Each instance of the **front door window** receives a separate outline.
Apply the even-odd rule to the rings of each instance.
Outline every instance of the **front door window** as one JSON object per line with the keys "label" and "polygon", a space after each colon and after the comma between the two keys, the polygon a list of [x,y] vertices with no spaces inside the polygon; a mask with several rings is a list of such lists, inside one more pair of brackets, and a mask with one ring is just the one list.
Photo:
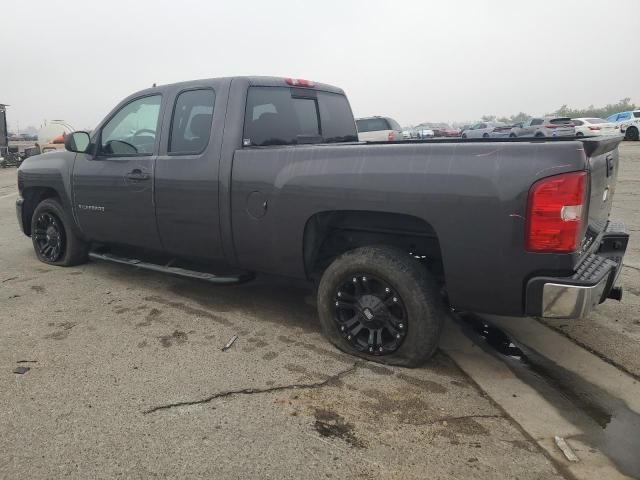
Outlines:
{"label": "front door window", "polygon": [[153,95],[134,100],[120,109],[102,129],[100,148],[100,153],[109,156],[128,156],[151,155],[154,150],[158,128],[158,123],[161,101],[161,95]]}

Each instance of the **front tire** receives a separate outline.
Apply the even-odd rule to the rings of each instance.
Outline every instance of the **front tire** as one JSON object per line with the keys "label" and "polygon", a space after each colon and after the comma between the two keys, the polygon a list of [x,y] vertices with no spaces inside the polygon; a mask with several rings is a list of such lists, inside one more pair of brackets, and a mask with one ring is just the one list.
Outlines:
{"label": "front tire", "polygon": [[640,136],[639,133],[638,129],[635,127],[628,127],[626,131],[625,132],[625,139],[633,141],[638,141]]}
{"label": "front tire", "polygon": [[324,334],[336,347],[347,353],[380,363],[411,367],[421,365],[435,353],[446,312],[437,284],[423,265],[406,253],[394,247],[360,247],[341,255],[327,268],[321,279],[318,292],[318,307],[321,326]]}
{"label": "front tire", "polygon": [[47,264],[59,266],[72,266],[87,262],[88,244],[75,235],[71,227],[71,220],[57,200],[52,198],[48,198],[39,203],[34,211],[31,221],[31,236],[36,255],[40,261]]}

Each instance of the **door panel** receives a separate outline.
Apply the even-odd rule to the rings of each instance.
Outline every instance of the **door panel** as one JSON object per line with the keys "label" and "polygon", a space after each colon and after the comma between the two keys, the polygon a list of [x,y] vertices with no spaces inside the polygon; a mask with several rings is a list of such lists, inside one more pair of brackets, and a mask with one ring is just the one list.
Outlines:
{"label": "door panel", "polygon": [[159,141],[162,98],[161,94],[151,94],[128,100],[100,126],[92,139],[91,153],[77,153],[73,171],[74,210],[81,229],[94,242],[115,243],[157,250],[161,248],[156,222],[154,201],[153,180],[156,157]]}
{"label": "door panel", "polygon": [[159,250],[161,249],[156,225],[153,201],[153,174],[155,157],[94,159],[87,154],[78,154],[74,167],[73,182],[75,211],[82,230],[91,240],[108,243],[116,243]]}
{"label": "door panel", "polygon": [[220,234],[219,201],[219,164],[229,83],[221,81],[203,87],[173,92],[171,103],[173,107],[166,110],[175,118],[165,121],[165,138],[171,139],[162,148],[156,164],[155,181],[156,215],[159,232],[165,251],[178,256],[195,257],[213,260],[224,259]]}

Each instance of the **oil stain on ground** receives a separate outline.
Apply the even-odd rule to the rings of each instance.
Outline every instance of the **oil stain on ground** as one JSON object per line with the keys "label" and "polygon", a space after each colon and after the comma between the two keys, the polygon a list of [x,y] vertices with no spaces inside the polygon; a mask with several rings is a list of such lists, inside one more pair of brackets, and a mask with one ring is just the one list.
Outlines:
{"label": "oil stain on ground", "polygon": [[186,343],[188,339],[187,333],[181,331],[175,330],[172,334],[159,337],[159,341],[163,347],[170,347],[173,345],[178,345]]}
{"label": "oil stain on ground", "polygon": [[140,322],[136,324],[136,327],[143,327],[150,326],[154,320],[156,320],[162,313],[162,311],[156,308],[152,308],[146,316],[144,321]]}
{"label": "oil stain on ground", "polygon": [[332,411],[324,409],[316,409],[314,414],[315,419],[314,428],[322,437],[336,438],[342,440],[351,446],[357,448],[362,448],[366,447],[366,443],[358,438],[355,433],[353,425],[345,421],[344,417]]}

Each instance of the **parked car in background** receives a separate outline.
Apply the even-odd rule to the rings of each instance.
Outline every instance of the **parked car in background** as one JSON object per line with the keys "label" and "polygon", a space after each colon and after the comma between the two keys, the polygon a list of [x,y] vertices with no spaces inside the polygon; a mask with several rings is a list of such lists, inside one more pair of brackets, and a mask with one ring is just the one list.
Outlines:
{"label": "parked car in background", "polygon": [[403,128],[402,134],[404,139],[413,139],[417,138],[417,131],[412,127],[408,127],[404,129]]}
{"label": "parked car in background", "polygon": [[428,124],[424,123],[426,124],[421,124],[416,127],[417,138],[432,138],[435,136],[432,127]]}
{"label": "parked car in background", "polygon": [[512,127],[509,136],[512,137],[548,137],[571,136],[575,136],[575,127],[570,118],[566,117],[534,117],[521,124],[517,124]]}
{"label": "parked car in background", "polygon": [[445,123],[433,123],[429,124],[434,133],[434,137],[448,137],[446,138],[459,137],[460,135],[460,130],[452,127]]}
{"label": "parked car in background", "polygon": [[398,141],[404,139],[401,126],[393,119],[389,117],[373,116],[375,117],[369,117],[356,119],[356,124],[358,132],[359,141]]}
{"label": "parked car in background", "polygon": [[633,111],[621,112],[612,115],[607,118],[607,121],[618,125],[620,129],[620,132],[624,134],[626,140],[632,140],[636,141],[640,139],[640,110]]}
{"label": "parked car in background", "polygon": [[620,133],[619,126],[604,119],[598,118],[576,118],[571,120],[575,127],[575,136],[611,135]]}
{"label": "parked car in background", "polygon": [[491,121],[489,122],[480,122],[472,125],[461,133],[462,138],[495,138],[508,137],[512,127],[502,122],[497,122]]}

